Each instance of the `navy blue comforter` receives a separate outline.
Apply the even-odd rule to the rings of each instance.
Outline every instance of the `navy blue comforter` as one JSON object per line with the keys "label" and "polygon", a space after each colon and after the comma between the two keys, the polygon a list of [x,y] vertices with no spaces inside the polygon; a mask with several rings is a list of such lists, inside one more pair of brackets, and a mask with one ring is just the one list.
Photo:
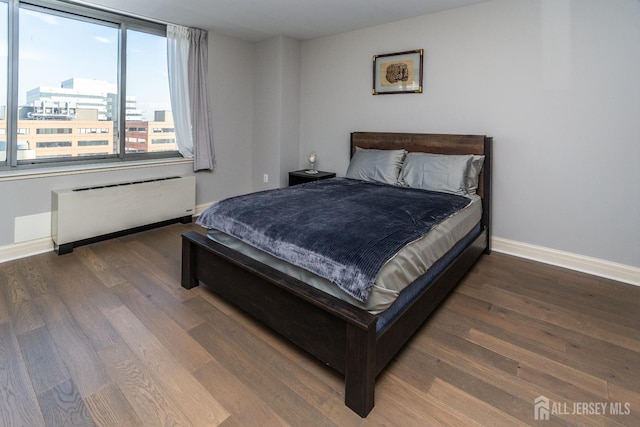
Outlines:
{"label": "navy blue comforter", "polygon": [[470,199],[461,196],[342,178],[335,178],[290,187],[254,193],[223,200],[214,204],[199,217],[197,223],[205,227],[218,229],[272,255],[327,279],[358,300],[365,302],[380,268],[404,246],[425,234],[435,225],[470,203]]}

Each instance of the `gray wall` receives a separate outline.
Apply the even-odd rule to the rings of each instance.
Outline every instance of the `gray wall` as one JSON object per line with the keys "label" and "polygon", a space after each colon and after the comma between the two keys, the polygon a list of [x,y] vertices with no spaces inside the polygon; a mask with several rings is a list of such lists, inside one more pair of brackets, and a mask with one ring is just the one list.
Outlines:
{"label": "gray wall", "polygon": [[[300,42],[286,37],[276,37],[255,44],[254,94],[253,151],[254,160],[252,180],[253,190],[260,190],[280,187],[288,185],[288,171],[296,169],[298,165],[299,135],[300,73]],[[269,182],[264,182],[264,174],[269,175]]]}
{"label": "gray wall", "polygon": [[[308,151],[318,151],[320,168],[344,174],[348,165],[349,134],[352,130],[487,134],[494,137],[494,236],[640,267],[640,168],[634,164],[640,156],[640,5],[637,0],[543,0],[497,0],[302,43],[301,53],[300,165]],[[372,55],[420,48],[425,50],[424,94],[371,96]]]}

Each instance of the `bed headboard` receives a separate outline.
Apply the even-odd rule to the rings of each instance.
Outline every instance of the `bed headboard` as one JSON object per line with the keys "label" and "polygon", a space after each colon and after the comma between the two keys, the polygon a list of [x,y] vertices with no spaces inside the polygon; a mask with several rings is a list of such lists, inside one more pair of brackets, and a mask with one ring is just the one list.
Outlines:
{"label": "bed headboard", "polygon": [[490,237],[491,207],[491,185],[492,151],[492,138],[484,135],[429,134],[407,133],[365,132],[352,132],[351,137],[351,157],[355,153],[356,147],[368,149],[404,149],[410,152],[425,152],[437,154],[471,154],[484,155],[485,159],[482,171],[480,175],[477,193],[483,200],[483,225],[487,230]]}

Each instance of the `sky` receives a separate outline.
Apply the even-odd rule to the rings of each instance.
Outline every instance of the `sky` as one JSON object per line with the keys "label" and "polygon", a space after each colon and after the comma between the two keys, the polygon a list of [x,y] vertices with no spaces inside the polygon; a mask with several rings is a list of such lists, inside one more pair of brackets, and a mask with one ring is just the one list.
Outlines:
{"label": "sky", "polygon": [[[118,39],[119,30],[113,27],[50,15],[21,8],[19,16],[19,76],[18,99],[20,105],[24,105],[27,91],[41,86],[60,87],[61,82],[75,77],[102,80],[112,83],[117,83]],[[166,43],[165,38],[130,30],[128,34],[127,69],[127,95],[137,97],[138,107],[148,119],[153,119],[153,110],[170,110],[166,61]],[[0,52],[0,82],[6,82],[7,44],[7,3],[0,3],[0,30],[2,30]],[[6,100],[6,87],[0,87],[0,96]],[[5,101],[0,101],[0,105],[6,105]]]}

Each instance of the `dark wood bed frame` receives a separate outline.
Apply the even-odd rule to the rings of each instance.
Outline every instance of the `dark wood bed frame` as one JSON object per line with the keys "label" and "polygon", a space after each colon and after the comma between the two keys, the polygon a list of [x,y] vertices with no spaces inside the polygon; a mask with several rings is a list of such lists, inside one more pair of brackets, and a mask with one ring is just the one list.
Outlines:
{"label": "dark wood bed frame", "polygon": [[486,155],[478,191],[483,200],[482,233],[423,291],[380,331],[376,333],[376,324],[378,317],[305,284],[272,268],[213,241],[197,231],[184,232],[182,242],[182,287],[189,289],[202,283],[210,289],[344,375],[345,379],[345,404],[363,418],[374,408],[375,379],[449,293],[482,254],[490,252],[491,184],[491,138],[485,136],[463,135],[356,132],[351,134],[351,155],[357,147],[384,149],[404,148],[408,151],[428,152],[442,154],[479,154]]}

